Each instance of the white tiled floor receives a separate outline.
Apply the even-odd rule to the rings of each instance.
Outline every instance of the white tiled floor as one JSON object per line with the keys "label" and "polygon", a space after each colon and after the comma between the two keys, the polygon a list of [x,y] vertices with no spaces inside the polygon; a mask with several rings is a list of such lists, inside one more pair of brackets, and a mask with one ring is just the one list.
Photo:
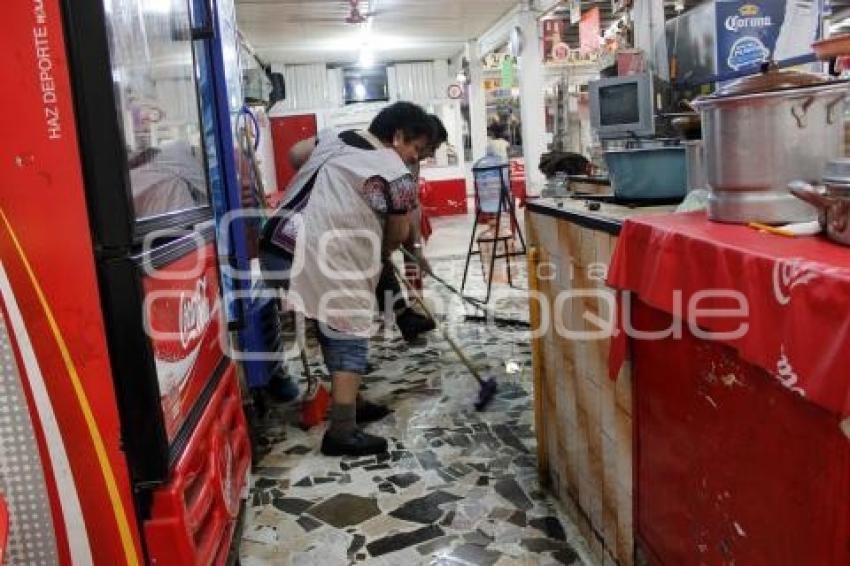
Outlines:
{"label": "white tiled floor", "polygon": [[[486,376],[495,377],[500,392],[485,412],[475,412],[471,406],[477,389],[469,374],[436,331],[416,346],[404,343],[394,328],[373,339],[371,358],[375,371],[364,377],[365,396],[393,407],[395,413],[367,429],[390,439],[391,449],[387,455],[361,459],[323,457],[317,450],[324,427],[303,431],[291,424],[297,417],[298,405],[273,407],[262,422],[261,443],[241,552],[242,564],[344,565],[358,563],[381,565],[418,564],[548,565],[589,563],[584,542],[554,501],[537,483],[532,404],[530,347],[527,330],[465,322],[463,304],[432,279],[426,279],[426,297],[436,308],[437,316]],[[434,233],[425,251],[437,273],[459,287],[472,217],[460,216],[434,219]],[[490,307],[504,317],[526,319],[524,261],[518,261],[517,290],[498,283]],[[470,269],[470,294],[481,295],[485,286],[477,258]],[[311,349],[314,371],[324,371],[314,344]]]}

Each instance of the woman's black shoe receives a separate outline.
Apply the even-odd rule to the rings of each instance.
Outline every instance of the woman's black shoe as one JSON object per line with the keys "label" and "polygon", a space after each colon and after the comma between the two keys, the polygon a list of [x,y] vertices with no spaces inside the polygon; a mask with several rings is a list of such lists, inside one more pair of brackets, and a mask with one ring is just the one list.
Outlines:
{"label": "woman's black shoe", "polygon": [[356,409],[356,421],[360,424],[365,424],[379,421],[384,418],[393,411],[385,405],[383,405],[363,400],[365,401],[358,401]]}
{"label": "woman's black shoe", "polygon": [[400,314],[396,316],[396,323],[405,341],[413,343],[420,334],[434,330],[437,327],[435,321],[428,317],[418,313],[411,308],[407,308]]}
{"label": "woman's black shoe", "polygon": [[350,456],[357,457],[381,454],[387,452],[388,444],[384,438],[368,434],[358,429],[346,438],[338,438],[326,432],[322,441],[321,450],[322,454],[329,456]]}

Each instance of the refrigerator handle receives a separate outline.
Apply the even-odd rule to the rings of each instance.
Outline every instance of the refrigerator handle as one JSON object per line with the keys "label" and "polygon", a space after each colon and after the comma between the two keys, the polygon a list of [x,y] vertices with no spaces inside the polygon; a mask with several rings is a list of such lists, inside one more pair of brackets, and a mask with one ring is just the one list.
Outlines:
{"label": "refrigerator handle", "polygon": [[203,25],[197,27],[193,26],[191,31],[193,40],[206,40],[211,39],[215,36],[214,23],[214,15],[212,3],[212,0],[202,0],[201,4],[203,5],[205,14],[204,13]]}

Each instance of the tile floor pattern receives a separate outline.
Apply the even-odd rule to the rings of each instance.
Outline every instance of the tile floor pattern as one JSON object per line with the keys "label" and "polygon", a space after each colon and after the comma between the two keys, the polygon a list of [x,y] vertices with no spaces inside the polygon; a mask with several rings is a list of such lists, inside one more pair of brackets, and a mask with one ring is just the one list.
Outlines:
{"label": "tile floor pattern", "polygon": [[[463,322],[461,305],[457,300],[444,303],[440,317],[477,364],[499,380],[500,392],[485,412],[478,413],[471,407],[477,387],[437,332],[418,345],[406,345],[393,329],[373,340],[370,359],[375,370],[364,378],[364,394],[371,399],[389,404],[395,413],[366,429],[390,439],[390,453],[362,459],[324,457],[318,452],[323,426],[306,432],[291,424],[297,420],[297,407],[274,406],[264,418],[241,550],[241,563],[246,566],[278,564],[331,566],[353,564],[390,565],[545,565],[590,563],[584,543],[551,497],[541,491],[537,482],[531,389],[531,367],[528,331],[511,327],[488,328],[478,323]],[[516,289],[503,295],[496,305],[501,315],[525,316],[524,292]],[[455,258],[434,264],[435,270],[459,283],[463,261]],[[427,287],[430,300],[446,299],[446,292],[430,282]],[[472,290],[484,288],[480,276],[473,278]],[[311,360],[321,357],[313,343]]]}

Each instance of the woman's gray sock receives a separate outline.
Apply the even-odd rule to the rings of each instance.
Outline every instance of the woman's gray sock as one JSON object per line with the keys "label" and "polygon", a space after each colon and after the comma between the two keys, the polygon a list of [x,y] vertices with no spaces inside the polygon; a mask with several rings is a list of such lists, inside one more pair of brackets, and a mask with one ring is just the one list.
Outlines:
{"label": "woman's gray sock", "polygon": [[331,411],[329,433],[334,439],[343,440],[348,438],[356,431],[356,404],[333,404]]}

